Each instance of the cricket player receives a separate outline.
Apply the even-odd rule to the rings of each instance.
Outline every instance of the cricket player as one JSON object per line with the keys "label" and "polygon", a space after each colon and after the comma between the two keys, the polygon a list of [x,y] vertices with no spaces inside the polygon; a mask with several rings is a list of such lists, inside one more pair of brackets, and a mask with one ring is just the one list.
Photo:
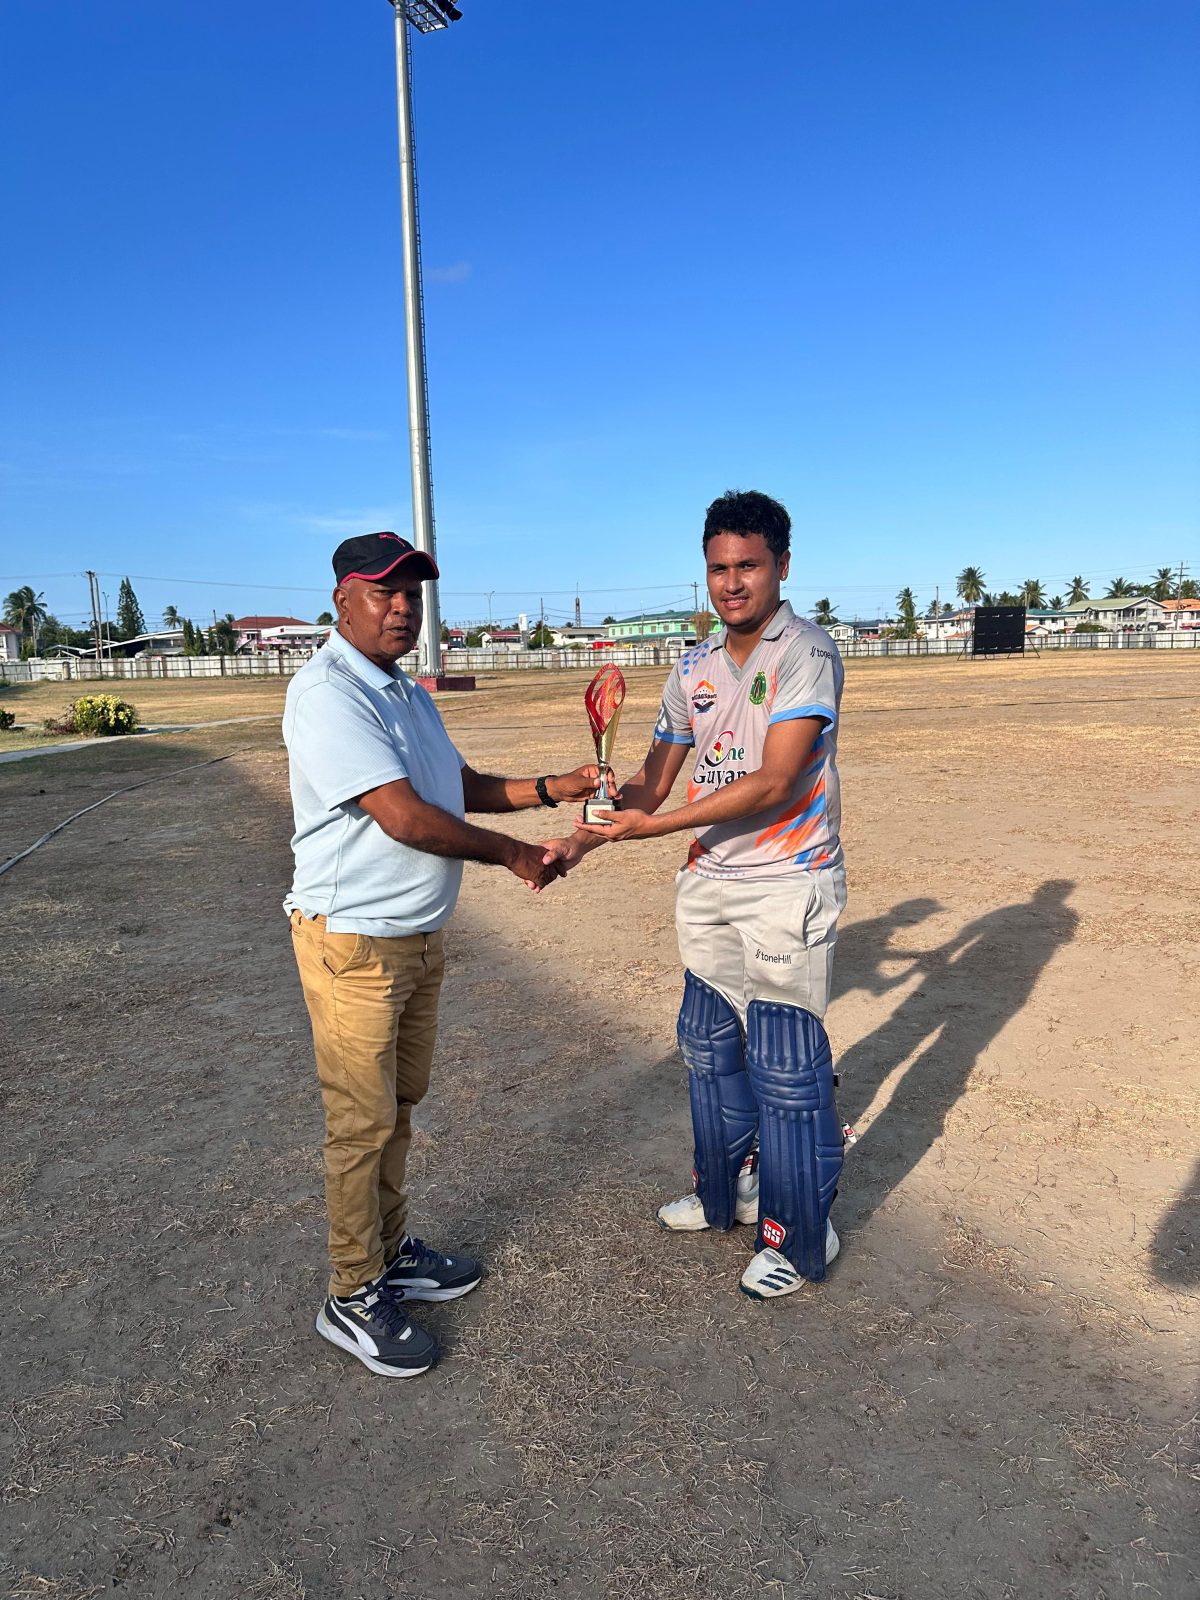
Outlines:
{"label": "cricket player", "polygon": [[[846,900],[835,751],[844,668],[830,636],[780,600],[790,561],[790,519],[783,505],[758,492],[728,492],[708,507],[703,536],[709,596],[724,628],[685,652],[667,680],[654,737],[640,772],[623,785],[612,821],[580,824],[573,835],[547,844],[547,856],[569,869],[599,846],[691,830],[695,837],[677,881],[676,925],[685,980],[677,1037],[687,1065],[694,1136],[694,1192],[659,1208],[658,1219],[669,1230],[730,1229],[735,1222],[757,1224],[756,1253],[741,1278],[741,1290],[759,1301],[790,1294],[806,1280],[819,1281],[840,1247],[829,1216],[842,1165],[843,1130],[835,1107],[832,1057],[822,1019],[828,1006],[837,922]],[[663,810],[683,766],[690,766],[686,804]]]}

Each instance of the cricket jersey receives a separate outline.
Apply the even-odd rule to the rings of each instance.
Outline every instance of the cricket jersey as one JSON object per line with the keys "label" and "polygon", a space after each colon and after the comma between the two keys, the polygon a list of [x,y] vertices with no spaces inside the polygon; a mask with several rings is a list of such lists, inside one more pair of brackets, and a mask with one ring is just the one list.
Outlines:
{"label": "cricket jersey", "polygon": [[697,758],[687,786],[689,804],[759,768],[767,732],[772,725],[791,719],[816,718],[823,724],[808,761],[783,803],[756,814],[698,829],[688,857],[687,870],[711,878],[774,878],[842,865],[839,781],[835,762],[843,667],[837,648],[824,630],[797,615],[785,600],[744,665],[739,667],[728,654],[724,629],[683,653],[666,683],[655,739],[694,747]]}

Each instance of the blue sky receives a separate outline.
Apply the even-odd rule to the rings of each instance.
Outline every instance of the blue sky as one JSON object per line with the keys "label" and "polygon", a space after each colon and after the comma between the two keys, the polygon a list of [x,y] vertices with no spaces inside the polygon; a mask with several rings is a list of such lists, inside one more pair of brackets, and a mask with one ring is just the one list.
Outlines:
{"label": "blue sky", "polygon": [[[705,504],[727,486],[759,487],[786,501],[795,522],[792,600],[831,595],[842,615],[871,615],[909,583],[923,605],[969,561],[998,589],[1038,575],[1054,593],[1071,574],[1138,577],[1170,561],[1200,572],[1200,339],[1198,8],[1191,0],[973,0],[661,0],[643,9],[567,0],[462,0],[463,22],[414,44],[435,478],[444,614],[461,620],[539,607],[565,615],[578,584],[586,617],[690,600]],[[211,0],[193,7],[129,0],[86,8],[7,0],[0,12],[4,350],[0,389],[1,584],[31,580],[63,618],[87,609],[83,568],[133,576],[145,611],[317,613],[327,601],[330,549],[346,533],[409,525],[391,13],[385,0]]]}

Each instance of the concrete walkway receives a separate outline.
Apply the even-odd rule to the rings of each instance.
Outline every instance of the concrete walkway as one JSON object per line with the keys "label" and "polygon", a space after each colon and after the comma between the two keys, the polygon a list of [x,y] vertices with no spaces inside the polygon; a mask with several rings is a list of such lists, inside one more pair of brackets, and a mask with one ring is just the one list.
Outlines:
{"label": "concrete walkway", "polygon": [[150,736],[266,721],[280,722],[279,713],[271,713],[244,716],[194,724],[149,724],[131,735],[100,736],[64,744],[36,746],[26,749],[0,753],[0,764],[92,748],[108,747],[118,742],[141,739]]}

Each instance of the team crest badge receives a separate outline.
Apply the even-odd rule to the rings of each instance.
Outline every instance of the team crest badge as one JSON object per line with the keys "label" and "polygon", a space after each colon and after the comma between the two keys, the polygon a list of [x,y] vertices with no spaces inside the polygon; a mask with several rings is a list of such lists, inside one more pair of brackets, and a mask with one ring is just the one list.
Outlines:
{"label": "team crest badge", "polygon": [[694,689],[691,697],[693,709],[697,713],[704,714],[711,710],[716,701],[716,692],[714,686],[706,680],[702,680]]}
{"label": "team crest badge", "polygon": [[760,670],[754,677],[749,694],[750,703],[755,706],[761,705],[766,698],[767,686],[765,674]]}

